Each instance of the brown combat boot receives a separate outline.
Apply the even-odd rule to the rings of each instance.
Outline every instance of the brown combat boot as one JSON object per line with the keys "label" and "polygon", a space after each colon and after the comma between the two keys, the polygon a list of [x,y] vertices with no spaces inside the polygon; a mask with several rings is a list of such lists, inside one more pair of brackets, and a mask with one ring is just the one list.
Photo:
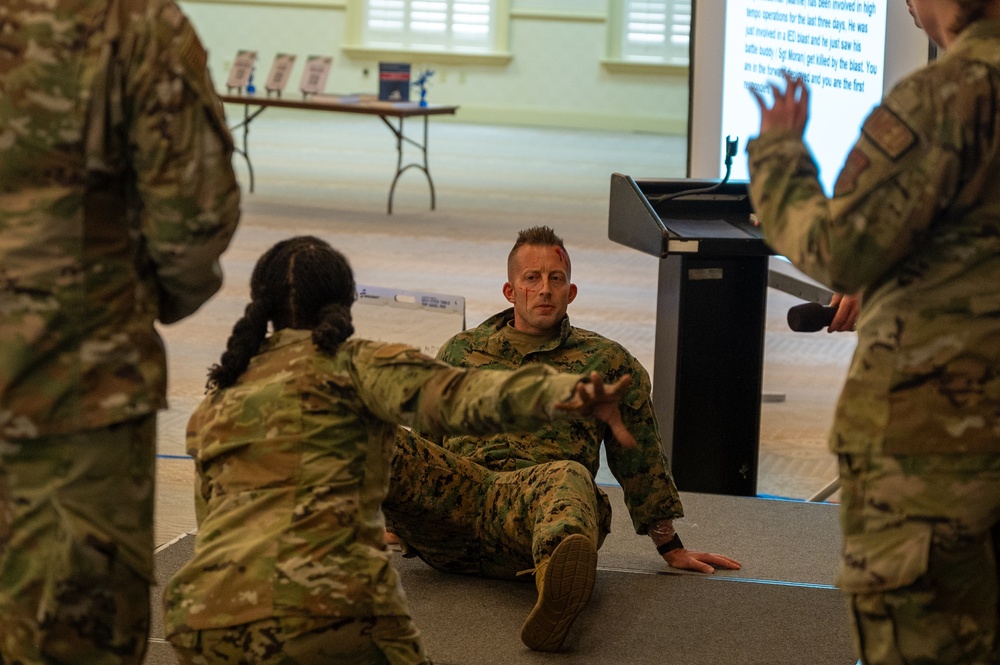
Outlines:
{"label": "brown combat boot", "polygon": [[573,622],[589,600],[596,580],[597,551],[590,539],[582,534],[573,534],[561,541],[548,561],[540,565],[535,571],[538,600],[522,627],[521,636],[522,642],[530,648],[539,651],[556,651],[560,649]]}

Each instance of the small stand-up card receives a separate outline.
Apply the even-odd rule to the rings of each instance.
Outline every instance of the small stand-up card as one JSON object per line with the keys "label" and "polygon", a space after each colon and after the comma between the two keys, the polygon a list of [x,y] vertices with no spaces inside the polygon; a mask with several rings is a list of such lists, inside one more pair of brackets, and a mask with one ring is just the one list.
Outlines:
{"label": "small stand-up card", "polygon": [[290,74],[296,59],[296,55],[292,54],[278,53],[275,58],[268,76],[265,86],[268,95],[275,93],[279,98],[288,81]]}
{"label": "small stand-up card", "polygon": [[239,50],[234,60],[227,79],[227,90],[237,89],[242,91],[248,87],[252,75],[257,52],[249,50]]}
{"label": "small stand-up card", "polygon": [[322,93],[325,88],[333,58],[326,56],[313,56],[307,58],[300,85],[300,89],[304,97],[313,94]]}

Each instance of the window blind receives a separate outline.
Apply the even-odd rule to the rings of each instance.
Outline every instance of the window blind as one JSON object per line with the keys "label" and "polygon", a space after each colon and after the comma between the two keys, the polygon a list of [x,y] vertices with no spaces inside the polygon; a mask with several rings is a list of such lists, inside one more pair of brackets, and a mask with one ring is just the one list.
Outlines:
{"label": "window blind", "polygon": [[366,46],[415,49],[431,49],[488,51],[493,49],[493,0],[367,0],[364,27]]}
{"label": "window blind", "polygon": [[623,10],[622,59],[643,62],[653,62],[682,65],[688,65],[691,21],[691,0],[625,0]]}

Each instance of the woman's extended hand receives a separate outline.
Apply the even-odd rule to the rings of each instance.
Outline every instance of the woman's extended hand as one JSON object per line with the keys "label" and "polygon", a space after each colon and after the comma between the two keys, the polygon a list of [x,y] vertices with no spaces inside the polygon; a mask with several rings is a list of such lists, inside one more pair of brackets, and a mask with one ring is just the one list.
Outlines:
{"label": "woman's extended hand", "polygon": [[625,448],[635,447],[638,443],[624,425],[618,405],[621,398],[631,383],[631,375],[624,375],[612,384],[605,384],[599,373],[592,372],[588,381],[582,381],[578,383],[571,398],[556,405],[557,409],[586,414],[592,414],[609,425],[616,440]]}

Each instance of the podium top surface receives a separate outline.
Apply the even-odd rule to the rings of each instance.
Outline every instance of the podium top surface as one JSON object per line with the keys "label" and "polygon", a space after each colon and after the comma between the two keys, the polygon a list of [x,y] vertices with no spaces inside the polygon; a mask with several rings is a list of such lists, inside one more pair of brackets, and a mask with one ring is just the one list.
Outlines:
{"label": "podium top surface", "polygon": [[[716,187],[717,181],[682,179],[651,179],[637,180],[628,175],[612,174],[609,215],[609,238],[616,242],[662,258],[672,254],[696,254],[702,256],[757,256],[774,254],[764,242],[762,232],[751,221],[752,208],[746,182],[730,181]],[[698,191],[710,187],[712,191]]]}

